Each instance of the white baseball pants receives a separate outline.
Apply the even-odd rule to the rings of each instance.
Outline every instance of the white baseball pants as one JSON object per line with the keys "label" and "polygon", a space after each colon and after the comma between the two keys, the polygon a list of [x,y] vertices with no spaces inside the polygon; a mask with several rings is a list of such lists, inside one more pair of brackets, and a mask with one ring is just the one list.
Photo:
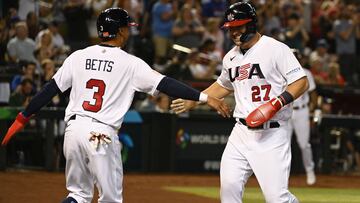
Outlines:
{"label": "white baseball pants", "polygon": [[220,177],[221,181],[221,203],[242,203],[242,199],[244,191],[244,187],[250,176],[254,173],[259,183],[267,203],[298,203],[297,198],[288,191],[288,180],[290,172],[291,157],[290,142],[290,137],[288,140],[288,126],[264,130],[249,130],[245,125],[235,124],[221,159]]}
{"label": "white baseball pants", "polygon": [[[69,196],[73,198],[79,203],[90,203],[93,197],[94,183],[99,191],[98,203],[122,203],[122,191],[123,171],[120,151],[121,149],[116,130],[110,126],[94,121],[92,118],[76,116],[76,120],[70,120],[67,124],[65,131],[64,146],[64,153],[66,160],[66,168],[65,172],[66,180],[66,187],[69,192]],[[107,135],[111,138],[111,142],[107,145],[99,145],[99,148],[96,150],[93,144],[89,140],[91,131],[102,133]]]}
{"label": "white baseball pants", "polygon": [[312,151],[311,146],[309,142],[310,136],[310,128],[309,113],[309,109],[310,108],[306,107],[305,108],[294,110],[292,116],[290,124],[290,133],[292,133],[294,129],[299,148],[301,149],[303,163],[305,168],[306,172],[313,172],[314,170],[314,165]]}

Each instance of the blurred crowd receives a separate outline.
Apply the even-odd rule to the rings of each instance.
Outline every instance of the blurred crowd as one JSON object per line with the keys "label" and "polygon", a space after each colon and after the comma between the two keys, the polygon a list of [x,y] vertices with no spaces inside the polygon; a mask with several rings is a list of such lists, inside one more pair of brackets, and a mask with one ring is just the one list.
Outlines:
{"label": "blurred crowd", "polygon": [[[99,42],[97,37],[96,22],[97,15],[104,9],[110,7],[124,7],[140,26],[131,30],[131,37],[125,49],[144,60],[155,69],[168,76],[185,81],[199,89],[206,87],[218,76],[222,68],[222,57],[233,45],[226,31],[221,28],[225,11],[229,5],[237,1],[228,0],[72,0],[16,0],[2,2],[0,26],[0,75],[0,105],[25,106],[29,100],[46,82],[50,80],[65,58],[74,51]],[[310,69],[318,85],[350,86],[355,87],[360,86],[359,50],[360,28],[360,2],[355,0],[252,0],[251,2],[256,8],[258,16],[258,28],[262,34],[273,37],[293,48],[300,50],[302,54],[301,63],[304,67]],[[140,95],[132,107],[142,110],[151,110],[168,113],[170,100],[163,95],[156,98]],[[63,106],[66,102],[66,96],[57,96],[49,106]]]}

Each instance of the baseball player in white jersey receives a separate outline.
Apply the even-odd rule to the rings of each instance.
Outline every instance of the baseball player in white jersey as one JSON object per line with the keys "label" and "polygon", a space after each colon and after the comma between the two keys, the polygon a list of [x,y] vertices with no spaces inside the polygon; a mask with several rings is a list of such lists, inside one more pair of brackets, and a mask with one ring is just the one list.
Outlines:
{"label": "baseball player in white jersey", "polygon": [[75,52],[68,57],[49,83],[33,99],[23,112],[20,112],[4,138],[2,145],[6,144],[15,133],[22,129],[33,113],[38,112],[40,108],[50,101],[52,97],[71,88],[70,100],[65,113],[65,120],[67,124],[64,139],[64,153],[66,160],[66,186],[70,194],[62,203],[90,203],[93,197],[94,183],[98,189],[99,193],[98,203],[122,203],[122,186],[123,174],[120,150],[120,144],[117,137],[117,132],[121,125],[125,114],[131,105],[135,91],[145,92],[153,95],[160,91],[171,96],[205,102],[225,116],[229,116],[228,107],[220,100],[207,95],[163,75],[153,70],[142,60],[125,52],[121,49],[125,44],[129,36],[129,26],[137,26],[131,21],[127,11],[120,8],[109,8],[100,14],[97,21],[98,33],[103,42]]}
{"label": "baseball player in white jersey", "polygon": [[[314,171],[314,163],[312,154],[312,150],[311,146],[309,142],[310,136],[310,112],[309,107],[310,97],[310,93],[315,90],[316,87],[314,79],[311,72],[305,68],[304,70],[308,79],[309,84],[309,88],[306,93],[302,95],[293,102],[293,112],[289,126],[290,128],[289,132],[292,136],[293,131],[295,131],[296,139],[302,154],[302,158],[307,177],[306,181],[308,185],[313,185],[316,181],[316,177]],[[297,58],[301,57],[297,50],[292,50],[297,57]]]}
{"label": "baseball player in white jersey", "polygon": [[[257,18],[254,8],[248,3],[241,2],[231,5],[225,14],[225,22],[223,27],[229,29],[229,33],[236,46],[223,57],[223,68],[218,80],[203,92],[218,98],[222,98],[234,92],[236,104],[233,115],[237,121],[230,135],[221,159],[220,175],[221,187],[221,203],[241,203],[245,185],[249,177],[254,173],[259,183],[267,203],[294,203],[298,202],[297,198],[288,191],[288,180],[290,172],[291,157],[289,127],[289,122],[292,112],[291,102],[305,92],[308,87],[308,82],[305,74],[301,66],[287,45],[266,36],[262,36],[257,32],[256,25]],[[183,112],[193,107],[197,102],[186,101],[179,99],[173,101],[171,107],[177,113]]]}

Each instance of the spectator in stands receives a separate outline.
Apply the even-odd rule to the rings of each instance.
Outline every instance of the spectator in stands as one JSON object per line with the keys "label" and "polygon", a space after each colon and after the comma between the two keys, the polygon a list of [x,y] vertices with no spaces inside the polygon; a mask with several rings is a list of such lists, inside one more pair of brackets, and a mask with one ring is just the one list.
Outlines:
{"label": "spectator in stands", "polygon": [[40,40],[43,34],[50,32],[52,36],[52,43],[56,53],[54,57],[54,59],[55,63],[61,65],[64,60],[67,56],[70,51],[70,47],[64,43],[64,41],[63,37],[59,32],[59,24],[57,21],[53,20],[48,24],[48,28],[46,29],[41,30],[38,34],[36,38],[36,44],[40,44]]}
{"label": "spectator in stands", "polygon": [[207,54],[198,51],[191,53],[189,56],[189,65],[188,67],[192,75],[193,79],[198,80],[210,80],[214,77],[218,63],[219,62],[211,60]]}
{"label": "spectator in stands", "polygon": [[289,17],[287,21],[288,25],[285,32],[285,43],[290,47],[300,50],[300,52],[303,52],[306,44],[309,39],[309,37],[306,30],[305,31],[304,22],[297,13],[292,13]]}
{"label": "spectator in stands", "polygon": [[326,84],[331,85],[340,86],[344,86],[345,84],[345,80],[341,74],[340,71],[339,64],[335,62],[331,62],[329,65],[328,75],[326,79]]}
{"label": "spectator in stands", "polygon": [[326,40],[324,39],[319,39],[316,44],[316,49],[310,53],[310,62],[311,62],[316,59],[316,60],[320,60],[323,66],[322,69],[323,71],[328,72],[329,68],[328,68],[330,61],[330,54],[328,54],[328,50],[329,46]]}
{"label": "spectator in stands", "polygon": [[7,44],[9,40],[9,30],[6,26],[6,21],[4,19],[0,19],[0,65],[4,65],[6,64],[6,60],[5,55],[6,57]]}
{"label": "spectator in stands", "polygon": [[202,14],[202,8],[201,1],[197,0],[181,0],[183,1],[179,1],[179,8],[183,8],[181,7],[186,4],[190,6],[195,18],[203,22],[204,22],[203,19],[204,21]]}
{"label": "spectator in stands", "polygon": [[65,45],[63,37],[59,32],[59,21],[58,23],[55,19],[48,24],[48,25],[47,29],[44,29],[39,32],[35,39],[35,42],[38,44],[40,40],[42,35],[47,32],[50,32],[52,35],[52,42],[54,46],[58,48],[62,48]]}
{"label": "spectator in stands", "polygon": [[222,69],[222,54],[218,51],[216,49],[216,41],[211,39],[208,39],[204,41],[199,48],[199,52],[205,54],[211,62],[210,64],[214,63],[216,66],[216,73],[220,74]]}
{"label": "spectator in stands", "polygon": [[222,18],[226,9],[226,2],[222,0],[209,0],[205,1],[201,1],[202,3],[202,15],[205,17],[220,17]]}
{"label": "spectator in stands", "polygon": [[328,76],[328,72],[323,71],[323,65],[320,59],[321,58],[314,58],[310,63],[310,70],[314,77],[315,82],[317,85],[321,85],[326,84],[326,81]]}
{"label": "spectator in stands", "polygon": [[54,20],[54,10],[55,10],[53,6],[55,3],[54,1],[50,2],[41,1],[41,2],[38,9],[38,20],[40,28],[41,29],[45,29],[50,22]]}
{"label": "spectator in stands", "polygon": [[5,21],[6,19],[6,24],[9,30],[9,37],[10,39],[16,36],[16,25],[19,21],[20,23],[20,19],[15,8],[10,8],[7,15],[6,14]]}
{"label": "spectator in stands", "polygon": [[16,31],[16,37],[13,38],[8,42],[7,47],[8,54],[10,62],[15,63],[21,60],[36,62],[36,60],[33,53],[35,49],[35,41],[28,37],[28,31],[27,26],[25,22],[18,22],[15,27]]}
{"label": "spectator in stands", "polygon": [[192,12],[190,5],[186,4],[184,4],[182,8],[181,8],[177,19],[176,20],[172,29],[172,35],[174,39],[174,43],[183,46],[190,48],[198,48],[201,42],[205,29],[202,24],[199,20],[195,18],[195,14],[193,13]]}
{"label": "spectator in stands", "polygon": [[23,107],[27,106],[33,94],[33,83],[31,79],[26,78],[22,80],[20,85],[18,89],[14,92],[12,93],[10,97],[9,106],[12,106]]}
{"label": "spectator in stands", "polygon": [[173,4],[168,0],[158,0],[154,5],[152,9],[152,33],[153,41],[155,48],[155,55],[154,68],[161,72],[164,71],[164,67],[162,65],[165,63],[167,55],[170,50],[171,44],[172,44],[171,39],[171,34],[174,21],[174,17],[176,16],[177,12],[177,0]]}
{"label": "spectator in stands", "polygon": [[53,60],[49,59],[44,59],[43,61],[42,59],[41,66],[42,70],[42,74],[40,78],[41,86],[45,85],[45,84],[51,80],[56,71],[55,68],[55,64]]}
{"label": "spectator in stands", "polygon": [[35,39],[37,35],[40,30],[40,28],[38,18],[35,12],[33,11],[32,11],[28,13],[26,18],[26,22],[28,29],[28,35],[31,39],[35,40]]}
{"label": "spectator in stands", "polygon": [[335,21],[338,17],[340,12],[338,10],[335,5],[333,7],[329,8],[320,16],[318,25],[320,30],[320,37],[327,40],[329,47],[328,49],[329,53],[335,53],[335,46],[334,33],[333,26]]}
{"label": "spectator in stands", "polygon": [[344,5],[344,6],[340,14],[340,18],[334,22],[334,29],[336,45],[336,54],[338,54],[341,71],[349,85],[357,85],[360,83],[359,78],[359,73],[356,72],[356,68],[358,65],[359,61],[356,55],[356,37],[360,37],[360,29],[359,24],[360,20],[358,18],[357,11],[355,10],[356,6],[349,4],[351,5]]}
{"label": "spectator in stands", "polygon": [[18,14],[21,20],[24,21],[25,21],[29,12],[35,12],[35,10],[39,5],[39,1],[29,0],[19,0],[18,3],[19,7],[18,10]]}
{"label": "spectator in stands", "polygon": [[282,29],[281,22],[279,15],[276,15],[277,9],[274,4],[266,4],[267,8],[264,11],[264,22],[263,33],[266,35],[270,36],[273,29],[281,30]]}
{"label": "spectator in stands", "polygon": [[[53,60],[49,59],[45,59],[41,62],[42,74],[40,80],[41,86],[43,86],[52,79],[52,78],[56,71],[55,68],[55,64]],[[47,106],[58,106],[60,103],[63,104],[65,103],[65,97],[64,99],[63,95],[55,95],[57,96],[53,97],[51,101]],[[65,106],[67,105],[63,105],[61,106]]]}
{"label": "spectator in stands", "polygon": [[187,53],[179,52],[174,52],[174,55],[169,62],[165,70],[164,75],[180,80],[185,80],[185,81],[193,79],[192,76],[192,75],[188,67],[188,61],[187,59],[188,55]]}
{"label": "spectator in stands", "polygon": [[76,51],[76,50],[84,48],[90,44],[90,40],[89,33],[86,21],[91,17],[92,12],[90,8],[86,6],[85,1],[81,0],[68,0],[64,7],[63,12],[66,20],[67,30],[68,30],[67,37],[68,43],[71,48],[71,51]]}
{"label": "spectator in stands", "polygon": [[53,45],[52,40],[53,39],[52,36],[51,32],[48,30],[44,32],[43,32],[38,43],[36,44],[36,48],[34,53],[36,57],[39,62],[43,61],[45,59],[51,59],[55,57],[58,51],[57,50]]}
{"label": "spectator in stands", "polygon": [[219,28],[220,24],[220,20],[219,18],[211,17],[206,20],[206,25],[205,30],[202,41],[204,42],[209,39],[210,39],[216,42],[215,48],[222,56],[224,53],[224,34],[222,30],[220,29]]}
{"label": "spectator in stands", "polygon": [[12,81],[10,86],[12,92],[15,91],[20,88],[19,86],[24,79],[28,79],[32,81],[34,86],[33,88],[33,92],[37,91],[36,90],[36,86],[34,82],[35,81],[35,77],[36,63],[29,61],[21,61],[20,60],[19,65],[22,66],[22,74],[18,75],[15,75]]}

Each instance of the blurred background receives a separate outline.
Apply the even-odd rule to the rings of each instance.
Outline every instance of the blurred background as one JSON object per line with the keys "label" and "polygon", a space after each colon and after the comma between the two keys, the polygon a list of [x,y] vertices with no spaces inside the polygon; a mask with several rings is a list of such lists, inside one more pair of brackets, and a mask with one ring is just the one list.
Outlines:
{"label": "blurred background", "polygon": [[[131,28],[131,36],[125,50],[141,58],[157,71],[182,81],[200,90],[204,89],[216,80],[222,68],[222,57],[233,45],[226,31],[221,29],[224,13],[227,7],[237,1],[212,0],[81,0],[5,0],[0,3],[0,138],[5,135],[7,129],[16,115],[54,74],[68,55],[75,51],[97,43],[96,19],[101,10],[110,7],[124,7],[140,26]],[[300,61],[303,67],[310,70],[316,82],[316,90],[312,92],[309,104],[311,112],[311,141],[317,173],[330,174],[360,174],[360,56],[360,2],[355,0],[254,0],[251,3],[256,7],[258,18],[258,28],[260,33],[274,38],[285,43],[290,47],[299,50],[301,54]],[[119,138],[123,146],[122,154],[125,171],[150,172],[218,172],[221,155],[235,120],[222,118],[205,106],[198,106],[194,111],[178,116],[174,115],[169,108],[172,98],[162,94],[155,97],[140,93],[136,96],[119,134]],[[5,147],[0,147],[0,171],[7,168],[38,169],[52,171],[63,171],[65,162],[62,152],[63,137],[65,125],[63,121],[64,109],[68,100],[68,92],[57,96],[33,118],[28,126]],[[292,173],[304,173],[299,148],[293,138]],[[226,99],[230,106],[234,105],[233,95]]]}

